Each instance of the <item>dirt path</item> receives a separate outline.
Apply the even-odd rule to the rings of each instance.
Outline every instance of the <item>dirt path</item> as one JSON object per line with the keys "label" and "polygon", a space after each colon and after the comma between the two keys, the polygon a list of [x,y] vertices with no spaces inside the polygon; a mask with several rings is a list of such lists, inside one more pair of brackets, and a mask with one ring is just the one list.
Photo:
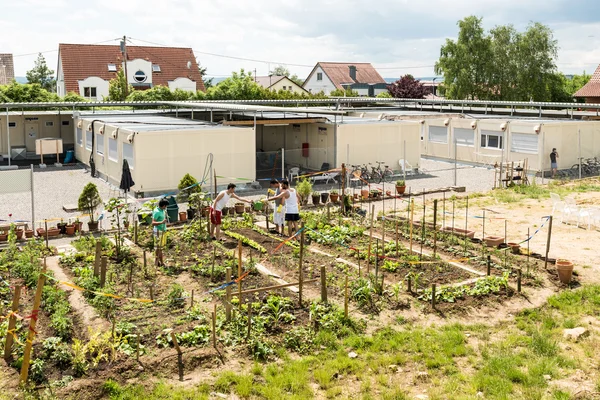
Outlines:
{"label": "dirt path", "polygon": [[[63,284],[59,284],[60,289],[68,293],[68,298],[72,308],[82,319],[83,325],[94,330],[100,330],[104,331],[110,328],[110,324],[98,315],[95,309],[86,302],[81,291],[76,290],[69,286]],[[53,272],[55,278],[61,281],[65,281],[70,282],[70,278],[63,271],[59,264],[59,256],[47,258],[47,268]]]}

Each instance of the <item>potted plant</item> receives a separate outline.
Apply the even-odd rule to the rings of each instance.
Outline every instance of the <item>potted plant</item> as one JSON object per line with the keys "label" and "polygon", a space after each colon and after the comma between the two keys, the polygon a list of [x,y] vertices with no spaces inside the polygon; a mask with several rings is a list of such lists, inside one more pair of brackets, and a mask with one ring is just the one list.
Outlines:
{"label": "potted plant", "polygon": [[181,211],[183,212],[179,212],[179,220],[183,222],[187,221],[187,212],[185,212]]}
{"label": "potted plant", "polygon": [[296,187],[297,194],[299,197],[301,204],[305,205],[308,203],[308,199],[312,192],[313,187],[310,181],[305,178],[301,178],[298,183]]}
{"label": "potted plant", "polygon": [[405,193],[406,185],[404,180],[400,180],[396,181],[396,193],[399,194],[403,194]]}
{"label": "potted plant", "polygon": [[24,231],[25,237],[28,238],[26,239],[33,238],[34,232],[34,230],[29,230],[29,229]]}
{"label": "potted plant", "polygon": [[[177,202],[180,203],[188,202],[187,219],[193,219],[196,214],[197,210],[194,204],[195,203],[193,195],[201,192],[201,187],[197,180],[187,172],[180,181],[178,186],[179,192],[177,195]],[[186,221],[180,217],[180,221]]]}
{"label": "potted plant", "polygon": [[329,198],[329,193],[327,192],[321,192],[320,199],[320,200],[322,204],[326,204]]}
{"label": "potted plant", "polygon": [[334,190],[331,190],[329,195],[330,197],[331,202],[336,203],[338,202],[339,198],[339,193],[337,189],[332,189]]}
{"label": "potted plant", "polygon": [[235,202],[234,208],[235,206],[235,212],[238,214],[242,214],[244,213],[245,205],[244,203],[240,202],[236,203]]}
{"label": "potted plant", "polygon": [[82,225],[83,223],[79,220],[78,216],[74,222],[75,230],[75,232],[81,231]]}
{"label": "potted plant", "polygon": [[0,231],[0,242],[7,241],[8,237],[8,232],[6,231]]}
{"label": "potted plant", "polygon": [[370,191],[370,197],[374,199],[378,199],[380,195],[380,192],[376,189],[374,189]]}
{"label": "potted plant", "polygon": [[159,199],[152,199],[143,203],[141,209],[137,213],[139,222],[143,224],[147,224],[147,225],[151,224],[153,212],[157,205],[158,205]]}
{"label": "potted plant", "polygon": [[490,235],[483,238],[483,240],[488,247],[498,247],[502,242],[503,244],[504,239],[503,237]]}
{"label": "potted plant", "polygon": [[61,234],[65,234],[66,233],[66,229],[67,223],[65,223],[61,218],[61,222],[57,224],[57,228],[59,229]]}
{"label": "potted plant", "polygon": [[22,240],[24,233],[24,232],[23,228],[17,227],[15,227],[15,232],[17,240]]}
{"label": "potted plant", "polygon": [[74,235],[75,233],[75,225],[71,223],[70,219],[67,224],[65,226],[65,233],[70,236]]}
{"label": "potted plant", "polygon": [[571,282],[573,269],[573,264],[571,261],[564,259],[556,259],[556,266],[560,282],[565,284],[569,284]]}
{"label": "potted plant", "polygon": [[366,200],[367,199],[369,198],[369,189],[361,189],[361,195],[362,199]]}
{"label": "potted plant", "polygon": [[510,242],[506,244],[510,247],[513,254],[520,254],[520,246],[518,243]]}
{"label": "potted plant", "polygon": [[312,200],[313,205],[318,205],[320,202],[320,193],[318,192],[314,192],[311,194]]}
{"label": "potted plant", "polygon": [[78,200],[78,206],[80,211],[86,213],[90,216],[90,220],[88,223],[88,227],[90,231],[96,231],[98,228],[98,223],[95,217],[95,212],[98,206],[102,204],[102,200],[100,196],[96,184],[89,182],[84,188]]}

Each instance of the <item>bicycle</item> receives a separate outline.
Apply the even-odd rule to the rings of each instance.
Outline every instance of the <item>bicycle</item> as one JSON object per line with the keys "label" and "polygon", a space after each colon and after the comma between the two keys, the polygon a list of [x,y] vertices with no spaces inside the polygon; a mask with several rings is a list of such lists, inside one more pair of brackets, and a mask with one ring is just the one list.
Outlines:
{"label": "bicycle", "polygon": [[390,177],[393,176],[393,172],[389,167],[388,165],[384,165],[384,169],[381,168],[381,164],[385,164],[382,162],[377,161],[376,163],[378,164],[376,168],[372,168],[374,173],[375,174],[373,175],[378,177],[378,183],[384,182],[385,184],[386,180],[386,177]]}

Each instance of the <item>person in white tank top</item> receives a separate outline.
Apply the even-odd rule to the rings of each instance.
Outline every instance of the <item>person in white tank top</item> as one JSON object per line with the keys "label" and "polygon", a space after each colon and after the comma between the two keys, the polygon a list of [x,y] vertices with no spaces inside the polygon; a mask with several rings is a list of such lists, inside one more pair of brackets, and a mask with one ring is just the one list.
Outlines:
{"label": "person in white tank top", "polygon": [[250,200],[244,199],[238,196],[233,192],[235,192],[236,184],[230,183],[227,187],[227,189],[220,192],[215,199],[211,207],[210,212],[210,218],[211,222],[210,231],[210,235],[213,240],[221,240],[220,229],[221,222],[222,210],[227,204],[232,197],[240,201],[245,202],[251,204],[252,202]]}
{"label": "person in white tank top", "polygon": [[288,233],[290,237],[296,233],[298,229],[298,221],[300,220],[299,211],[299,199],[296,190],[289,187],[289,182],[286,180],[282,180],[281,183],[282,190],[280,194],[276,196],[267,199],[267,201],[273,201],[281,198],[285,200],[285,221],[287,221],[288,229]]}

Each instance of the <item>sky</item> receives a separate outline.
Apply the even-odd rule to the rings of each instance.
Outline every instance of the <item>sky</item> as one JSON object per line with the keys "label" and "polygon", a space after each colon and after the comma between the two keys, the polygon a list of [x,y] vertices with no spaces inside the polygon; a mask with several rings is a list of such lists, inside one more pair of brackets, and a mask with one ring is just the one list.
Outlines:
{"label": "sky", "polygon": [[594,0],[284,0],[227,1],[223,0],[87,0],[0,0],[0,53],[14,53],[15,76],[24,76],[26,71],[32,68],[38,52],[43,53],[51,69],[56,69],[59,43],[89,43],[118,44],[120,36],[127,35],[129,45],[145,45],[156,44],[192,48],[199,62],[210,76],[223,77],[243,68],[264,75],[281,63],[303,80],[318,61],[371,62],[383,77],[397,77],[409,73],[417,77],[433,76],[433,66],[439,55],[440,48],[447,38],[455,39],[458,33],[457,21],[469,15],[481,16],[486,30],[498,25],[512,24],[519,30],[524,30],[531,21],[546,24],[553,30],[559,46],[558,69],[567,74],[593,73],[600,62],[600,1]]}

